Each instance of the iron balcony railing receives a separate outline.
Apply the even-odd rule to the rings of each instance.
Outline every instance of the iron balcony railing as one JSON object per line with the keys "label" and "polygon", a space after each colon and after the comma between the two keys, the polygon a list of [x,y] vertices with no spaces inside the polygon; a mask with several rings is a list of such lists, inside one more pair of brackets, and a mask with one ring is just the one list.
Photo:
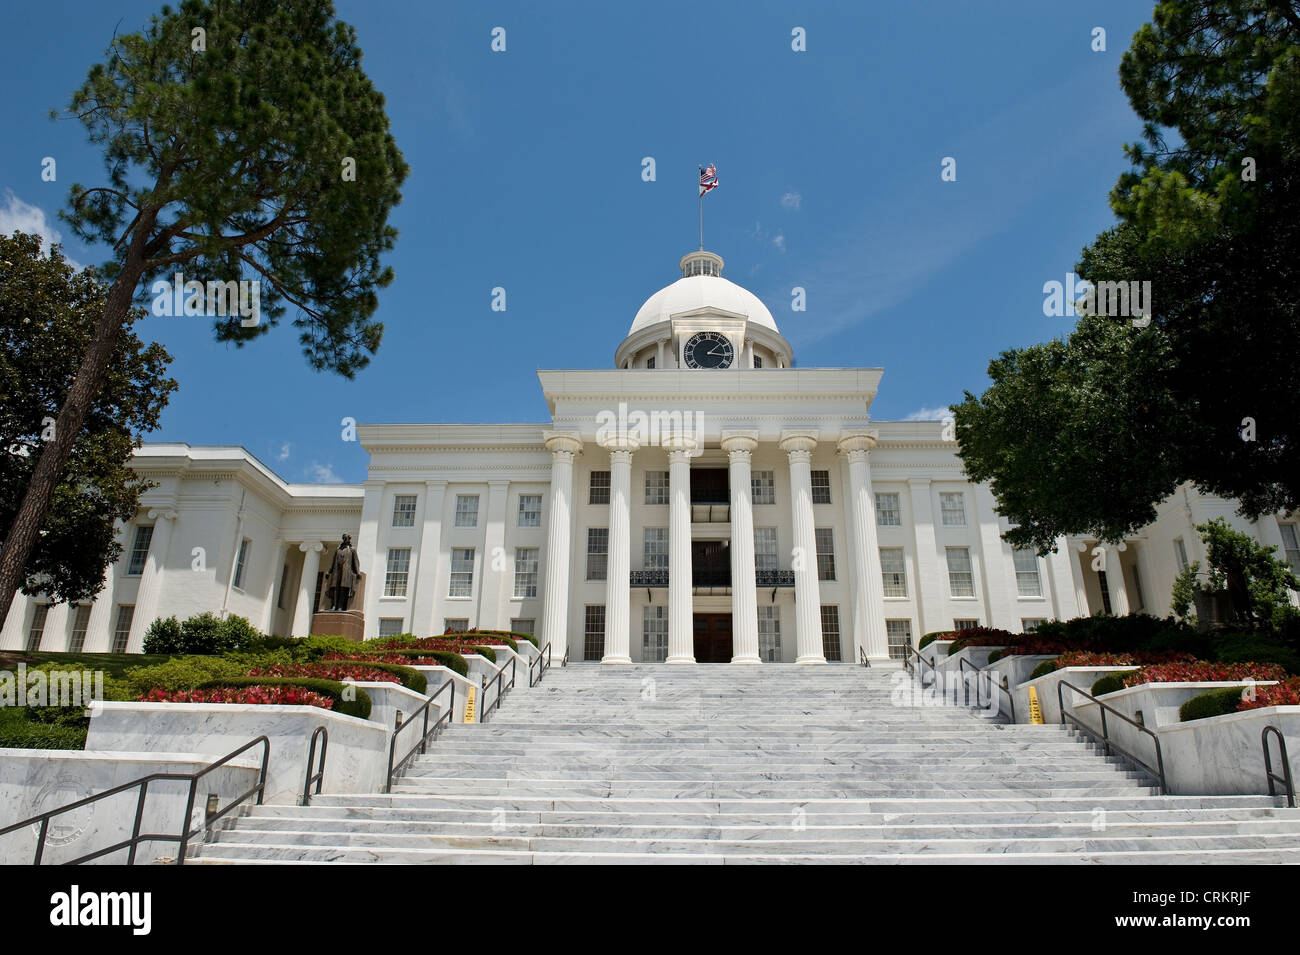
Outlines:
{"label": "iron balcony railing", "polygon": [[[630,572],[630,585],[639,588],[665,588],[669,586],[669,572],[666,568],[652,570],[635,570]],[[692,569],[692,586],[731,586],[731,575],[729,567],[724,569]],[[794,571],[776,570],[758,570],[755,575],[756,585],[761,588],[782,587],[792,587],[796,584]]]}

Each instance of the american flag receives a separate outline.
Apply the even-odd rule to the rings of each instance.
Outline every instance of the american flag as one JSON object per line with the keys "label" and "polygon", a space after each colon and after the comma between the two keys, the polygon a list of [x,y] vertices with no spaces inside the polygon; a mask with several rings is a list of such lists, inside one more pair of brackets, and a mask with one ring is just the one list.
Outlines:
{"label": "american flag", "polygon": [[709,191],[717,187],[719,183],[716,173],[716,168],[714,164],[710,164],[707,168],[700,166],[699,195],[702,196]]}

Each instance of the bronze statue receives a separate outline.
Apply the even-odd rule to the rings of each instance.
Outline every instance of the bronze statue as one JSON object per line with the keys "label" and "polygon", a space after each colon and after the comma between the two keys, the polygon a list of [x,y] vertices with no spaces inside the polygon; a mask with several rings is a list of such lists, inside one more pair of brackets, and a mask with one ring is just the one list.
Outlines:
{"label": "bronze statue", "polygon": [[342,612],[347,611],[355,591],[360,572],[359,558],[349,534],[343,534],[340,546],[336,551],[326,580],[327,592],[329,593],[333,612]]}

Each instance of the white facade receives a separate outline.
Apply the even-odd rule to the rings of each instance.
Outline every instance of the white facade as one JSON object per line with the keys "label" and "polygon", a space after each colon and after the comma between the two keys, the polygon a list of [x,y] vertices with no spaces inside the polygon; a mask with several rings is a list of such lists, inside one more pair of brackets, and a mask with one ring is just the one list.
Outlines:
{"label": "white facade", "polygon": [[1229,502],[1183,490],[1160,506],[1158,519],[1119,548],[1098,552],[1096,541],[1063,540],[1048,558],[1011,552],[990,490],[968,482],[942,422],[874,422],[869,415],[882,370],[791,368],[793,352],[760,300],[721,277],[722,259],[695,252],[682,259],[683,278],[649,298],[616,351],[614,370],[539,371],[550,424],[372,425],[357,428],[371,461],[363,485],[288,485],[242,449],[152,443],[137,451],[133,466],[153,481],[135,521],[122,529],[123,554],[94,604],[68,608],[18,596],[0,634],[0,647],[137,651],[153,618],[210,611],[243,615],[268,633],[305,635],[319,599],[318,582],[343,532],[352,534],[363,563],[365,633],[437,633],[447,625],[533,630],[571,660],[761,663],[885,660],[922,634],[974,622],[1018,632],[1040,620],[1131,609],[1165,616],[1181,559],[1205,561],[1195,524],[1219,516],[1283,551],[1285,517],[1244,522]]}

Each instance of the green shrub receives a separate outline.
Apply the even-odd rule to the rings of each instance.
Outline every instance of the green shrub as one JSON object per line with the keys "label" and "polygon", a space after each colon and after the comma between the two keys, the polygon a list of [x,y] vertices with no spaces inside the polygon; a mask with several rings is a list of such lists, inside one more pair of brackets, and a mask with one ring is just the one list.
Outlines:
{"label": "green shrub", "polygon": [[1242,699],[1242,691],[1239,687],[1206,691],[1183,703],[1179,711],[1181,721],[1185,722],[1235,712]]}
{"label": "green shrub", "polygon": [[921,637],[918,646],[918,650],[925,647],[936,640],[945,639],[951,635],[953,631],[935,631],[926,634]]}
{"label": "green shrub", "polygon": [[33,719],[27,707],[0,707],[0,748],[76,750],[84,749],[88,720],[78,725],[50,722],[41,722]]}
{"label": "green shrub", "polygon": [[126,671],[125,679],[135,697],[157,687],[167,690],[191,690],[215,679],[243,677],[248,668],[247,662],[206,655],[193,655],[173,658],[164,663],[130,669]]}
{"label": "green shrub", "polygon": [[144,639],[143,645],[145,652],[156,653],[172,653],[181,652],[184,637],[182,625],[176,616],[172,616],[165,618],[156,618],[147,630]]}
{"label": "green shrub", "polygon": [[998,649],[990,652],[987,660],[987,664],[991,664],[1002,658],[1005,652],[1003,649]]}
{"label": "green shrub", "polygon": [[1053,672],[1057,669],[1056,660],[1045,660],[1039,663],[1030,674],[1028,679],[1033,680]]}
{"label": "green shrub", "polygon": [[1215,662],[1228,663],[1254,662],[1259,663],[1273,663],[1283,666],[1291,675],[1300,675],[1300,656],[1292,649],[1275,640],[1259,634],[1223,634],[1213,640],[1214,651],[1212,655]]}
{"label": "green shrub", "polygon": [[357,659],[350,661],[310,661],[301,665],[310,666],[316,663],[323,668],[350,663],[376,670],[380,670],[395,675],[403,686],[421,694],[425,694],[427,689],[427,679],[423,673],[410,667],[396,664]]}
{"label": "green shrub", "polygon": [[1137,669],[1105,674],[1093,683],[1090,693],[1095,697],[1116,691],[1124,688],[1124,678],[1137,670]]}
{"label": "green shrub", "polygon": [[319,693],[330,698],[334,703],[333,712],[365,719],[369,717],[372,705],[370,697],[363,689],[336,681],[316,678],[258,677],[242,677],[213,680],[200,685],[195,689],[234,688],[252,686],[293,686]]}
{"label": "green shrub", "polygon": [[190,654],[216,654],[254,649],[264,638],[245,618],[233,615],[223,618],[209,612],[188,617],[183,623],[178,623],[174,617],[154,621],[148,629],[144,643],[144,652],[149,653]]}
{"label": "green shrub", "polygon": [[[135,698],[130,686],[126,681],[111,676],[101,671],[102,695],[99,693],[94,671],[77,666],[70,667],[56,662],[50,662],[27,668],[28,678],[35,672],[47,673],[47,700],[52,704],[47,706],[27,706],[26,711],[28,721],[48,725],[79,727],[84,732],[88,725],[87,705],[91,699],[114,700],[127,700]],[[55,698],[70,689],[75,675],[81,698],[77,705],[54,705]],[[51,678],[54,673],[60,674],[60,678]]]}
{"label": "green shrub", "polygon": [[496,662],[496,652],[491,647],[481,646],[476,646],[474,649],[489,662],[495,664]]}
{"label": "green shrub", "polygon": [[462,655],[451,651],[433,650],[426,650],[412,653],[396,651],[405,655],[432,658],[438,660],[440,664],[454,671],[463,677],[468,677],[468,663]]}

